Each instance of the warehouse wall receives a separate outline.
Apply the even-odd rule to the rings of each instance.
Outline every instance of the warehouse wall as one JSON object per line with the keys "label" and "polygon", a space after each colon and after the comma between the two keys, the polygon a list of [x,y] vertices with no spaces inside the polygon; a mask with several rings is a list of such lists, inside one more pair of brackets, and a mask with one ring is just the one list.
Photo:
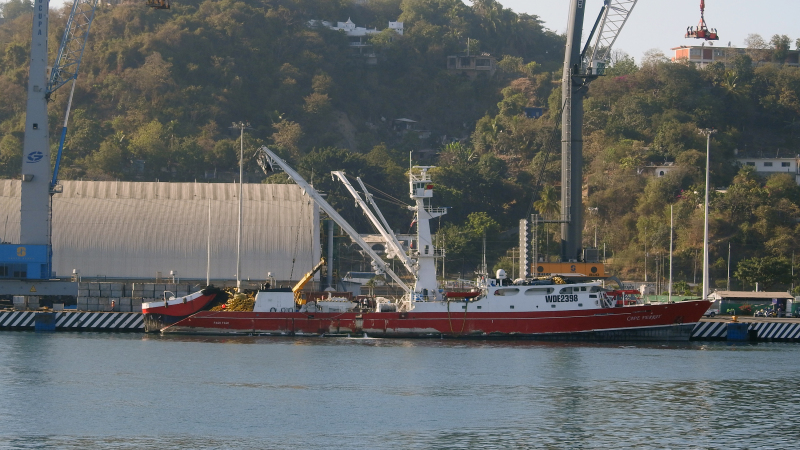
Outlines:
{"label": "warehouse wall", "polygon": [[[135,278],[151,279],[160,271],[165,278],[172,269],[182,279],[205,279],[209,236],[211,243],[210,273],[212,279],[235,279],[238,218],[238,188],[237,184],[207,183],[151,183],[84,181],[63,181],[64,193],[53,196],[53,265],[57,276],[70,276],[73,269],[79,269],[82,277]],[[297,280],[319,261],[319,210],[297,185],[244,184],[243,205],[242,279],[263,280],[270,271],[276,279]],[[0,180],[0,240],[17,244],[19,238],[20,180]]]}

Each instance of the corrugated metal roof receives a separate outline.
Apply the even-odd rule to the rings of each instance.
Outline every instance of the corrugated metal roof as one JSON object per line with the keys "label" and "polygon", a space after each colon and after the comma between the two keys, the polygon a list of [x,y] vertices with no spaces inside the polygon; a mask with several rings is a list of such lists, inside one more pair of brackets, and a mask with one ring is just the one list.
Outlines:
{"label": "corrugated metal roof", "polygon": [[[62,181],[64,192],[53,197],[53,266],[58,276],[67,276],[76,268],[85,277],[105,276],[115,278],[154,278],[159,271],[166,277],[172,269],[182,278],[205,279],[209,233],[211,237],[211,279],[235,279],[238,218],[238,185],[224,183],[153,183],[86,181]],[[264,280],[268,271],[279,280],[299,279],[319,261],[318,207],[295,185],[244,184],[243,204],[242,279]],[[0,238],[13,243],[19,238],[20,180],[0,180]]]}

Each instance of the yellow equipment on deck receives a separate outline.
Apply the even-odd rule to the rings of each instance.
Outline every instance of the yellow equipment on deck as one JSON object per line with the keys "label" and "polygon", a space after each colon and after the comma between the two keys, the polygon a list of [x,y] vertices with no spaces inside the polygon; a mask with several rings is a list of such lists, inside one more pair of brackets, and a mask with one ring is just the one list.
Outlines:
{"label": "yellow equipment on deck", "polygon": [[301,306],[306,303],[305,299],[301,299],[301,292],[303,288],[313,277],[326,263],[324,256],[317,265],[309,272],[305,275],[298,282],[292,289],[294,296],[295,303],[299,306]]}

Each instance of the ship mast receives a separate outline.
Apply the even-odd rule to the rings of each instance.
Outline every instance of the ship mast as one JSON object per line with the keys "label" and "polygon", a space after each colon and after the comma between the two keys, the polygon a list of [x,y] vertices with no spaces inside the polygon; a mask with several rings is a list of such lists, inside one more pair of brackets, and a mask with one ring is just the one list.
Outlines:
{"label": "ship mast", "polygon": [[444,256],[444,251],[434,247],[430,230],[430,220],[446,214],[446,208],[435,208],[425,204],[425,199],[433,198],[433,183],[428,173],[432,166],[413,166],[409,172],[410,197],[415,203],[413,209],[416,213],[417,231],[417,248],[412,251],[412,256],[417,260],[418,268],[418,274],[414,290],[416,300],[428,301],[441,299],[436,278],[436,272],[435,259]]}

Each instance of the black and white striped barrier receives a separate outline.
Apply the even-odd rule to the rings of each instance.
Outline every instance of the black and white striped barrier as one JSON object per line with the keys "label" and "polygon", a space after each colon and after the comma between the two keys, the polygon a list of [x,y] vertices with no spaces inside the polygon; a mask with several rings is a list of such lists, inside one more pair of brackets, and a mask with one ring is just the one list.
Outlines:
{"label": "black and white striped barrier", "polygon": [[[755,338],[758,340],[777,340],[796,341],[800,340],[800,323],[784,322],[759,322],[748,324],[748,332],[755,332]],[[727,340],[728,322],[699,322],[694,328],[691,335],[691,340]]]}
{"label": "black and white striped barrier", "polygon": [[761,323],[754,323],[750,324],[750,330],[756,330],[758,340],[796,340],[800,339],[800,323],[774,322],[765,322]]}
{"label": "black and white striped barrier", "polygon": [[727,322],[698,322],[694,328],[691,335],[691,340],[725,340],[727,337]]}
{"label": "black and white striped barrier", "polygon": [[[55,314],[55,329],[59,331],[144,331],[143,315],[139,313],[117,312],[86,312],[60,311],[50,314]],[[36,315],[41,313],[30,311],[6,311],[0,313],[0,330],[35,330]]]}

